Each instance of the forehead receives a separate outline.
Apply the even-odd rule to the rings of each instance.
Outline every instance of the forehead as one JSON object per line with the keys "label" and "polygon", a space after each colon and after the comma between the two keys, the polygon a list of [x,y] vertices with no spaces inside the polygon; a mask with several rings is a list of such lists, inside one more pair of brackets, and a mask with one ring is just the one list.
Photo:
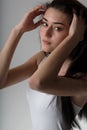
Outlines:
{"label": "forehead", "polygon": [[53,22],[61,22],[66,24],[70,23],[70,19],[68,15],[57,9],[53,8],[48,8],[45,13],[44,15],[44,19],[45,17],[48,21]]}

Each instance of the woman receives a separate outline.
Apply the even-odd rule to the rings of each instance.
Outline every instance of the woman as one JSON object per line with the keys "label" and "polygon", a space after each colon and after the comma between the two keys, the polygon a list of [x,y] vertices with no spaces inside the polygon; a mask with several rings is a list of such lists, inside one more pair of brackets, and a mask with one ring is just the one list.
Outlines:
{"label": "woman", "polygon": [[[0,65],[0,84],[1,88],[3,88],[21,81],[27,78],[29,78],[30,89],[28,95],[27,95],[31,111],[31,115],[32,119],[33,127],[34,130],[70,130],[74,126],[79,126],[75,120],[75,116],[80,112],[80,118],[83,114],[87,119],[87,103],[86,105],[87,99],[87,68],[86,70],[87,63],[85,59],[87,56],[87,45],[86,41],[87,41],[86,35],[87,35],[86,31],[87,13],[87,9],[75,0],[54,0],[50,3],[47,3],[46,6],[38,6],[33,9],[26,14],[23,19],[19,24],[14,27],[5,45],[5,46],[1,52],[0,57],[1,64]],[[36,54],[23,64],[15,68],[9,70],[9,67],[12,57],[20,39],[25,32],[30,31],[34,29],[41,25],[40,30],[40,38],[42,47],[41,51]],[[43,14],[43,18],[35,24],[33,21],[35,17]]]}

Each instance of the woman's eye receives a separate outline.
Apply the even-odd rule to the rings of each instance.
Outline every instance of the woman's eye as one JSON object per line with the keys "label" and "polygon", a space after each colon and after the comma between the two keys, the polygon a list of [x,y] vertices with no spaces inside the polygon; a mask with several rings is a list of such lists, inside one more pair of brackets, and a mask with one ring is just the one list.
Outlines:
{"label": "woman's eye", "polygon": [[62,31],[62,28],[58,27],[55,27],[54,30],[57,31]]}
{"label": "woman's eye", "polygon": [[48,23],[44,22],[43,21],[42,26],[47,26],[47,24]]}

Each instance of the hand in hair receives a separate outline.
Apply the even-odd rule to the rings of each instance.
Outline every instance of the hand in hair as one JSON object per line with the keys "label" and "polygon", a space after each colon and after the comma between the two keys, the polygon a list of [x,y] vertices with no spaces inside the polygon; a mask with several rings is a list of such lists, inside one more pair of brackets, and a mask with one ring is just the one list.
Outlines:
{"label": "hand in hair", "polygon": [[34,29],[40,25],[41,25],[42,21],[43,20],[39,20],[36,22],[34,22],[34,19],[38,16],[44,13],[45,9],[44,6],[40,5],[35,7],[34,8],[26,13],[20,23],[17,25],[18,29],[22,29],[21,30],[23,33],[29,31],[33,30]]}
{"label": "hand in hair", "polygon": [[81,15],[79,16],[78,16],[74,13],[73,12],[73,17],[72,21],[69,32],[69,36],[70,36],[76,39],[77,43],[78,43],[83,40],[85,30],[87,26],[84,19],[83,19]]}

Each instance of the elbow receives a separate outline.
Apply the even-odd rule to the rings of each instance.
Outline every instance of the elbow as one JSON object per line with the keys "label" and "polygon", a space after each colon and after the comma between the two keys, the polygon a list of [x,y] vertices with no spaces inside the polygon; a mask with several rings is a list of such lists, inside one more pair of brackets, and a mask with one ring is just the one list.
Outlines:
{"label": "elbow", "polygon": [[43,87],[42,83],[41,82],[40,78],[34,78],[33,76],[29,78],[29,82],[30,88],[34,90],[41,91]]}

